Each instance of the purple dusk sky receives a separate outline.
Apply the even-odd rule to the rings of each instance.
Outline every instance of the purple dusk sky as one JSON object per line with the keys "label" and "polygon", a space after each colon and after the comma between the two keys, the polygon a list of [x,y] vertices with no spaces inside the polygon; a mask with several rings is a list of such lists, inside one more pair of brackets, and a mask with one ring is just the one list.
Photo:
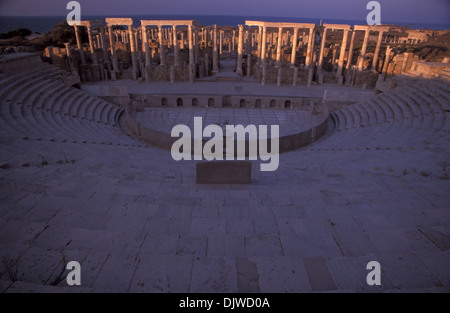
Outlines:
{"label": "purple dusk sky", "polygon": [[[370,0],[155,0],[77,0],[81,5],[82,15],[181,15],[229,15],[252,16],[274,16],[320,18],[358,20],[365,20],[368,12],[365,7]],[[450,0],[379,0],[381,7],[381,21],[392,22],[433,23],[450,23]],[[19,16],[57,15],[62,16],[67,15],[66,5],[69,0],[0,0],[0,15]]]}

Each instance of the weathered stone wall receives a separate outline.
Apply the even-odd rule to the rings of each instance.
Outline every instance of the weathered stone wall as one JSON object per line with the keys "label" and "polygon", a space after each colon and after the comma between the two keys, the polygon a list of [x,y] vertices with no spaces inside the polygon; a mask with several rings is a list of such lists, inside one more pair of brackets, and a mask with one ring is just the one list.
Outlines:
{"label": "weathered stone wall", "polygon": [[145,69],[147,77],[151,81],[171,81],[171,66],[173,69],[174,81],[189,81],[189,68],[185,65],[177,66],[163,65],[165,66],[157,65],[152,65]]}
{"label": "weathered stone wall", "polygon": [[[281,85],[293,85],[295,76],[295,69],[290,67],[281,67],[281,74],[280,78]],[[275,84],[278,82],[278,74],[279,68],[275,66],[270,65],[266,65],[266,74],[265,81],[266,83]],[[299,68],[297,74],[297,78],[296,85],[305,85],[307,84],[309,69]],[[263,70],[260,65],[254,64],[252,67],[252,77],[258,80],[263,80]]]}
{"label": "weathered stone wall", "polygon": [[368,87],[375,87],[376,83],[378,79],[378,73],[374,73],[370,71],[360,71],[362,72],[357,72],[355,78],[354,85],[361,86],[365,85],[364,84]]}

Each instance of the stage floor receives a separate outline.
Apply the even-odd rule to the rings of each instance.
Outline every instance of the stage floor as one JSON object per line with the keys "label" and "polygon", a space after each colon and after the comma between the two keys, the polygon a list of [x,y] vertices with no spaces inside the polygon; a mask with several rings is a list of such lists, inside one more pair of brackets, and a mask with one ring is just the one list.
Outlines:
{"label": "stage floor", "polygon": [[193,130],[194,121],[194,117],[202,117],[203,127],[211,124],[215,124],[220,126],[224,129],[226,125],[243,125],[244,127],[248,125],[268,125],[279,125],[280,136],[295,134],[308,130],[319,124],[323,121],[323,115],[312,115],[310,111],[300,110],[253,109],[235,108],[145,108],[143,112],[136,112],[136,119],[141,125],[151,129],[166,133],[170,133],[172,129],[175,125],[182,124],[186,125]]}

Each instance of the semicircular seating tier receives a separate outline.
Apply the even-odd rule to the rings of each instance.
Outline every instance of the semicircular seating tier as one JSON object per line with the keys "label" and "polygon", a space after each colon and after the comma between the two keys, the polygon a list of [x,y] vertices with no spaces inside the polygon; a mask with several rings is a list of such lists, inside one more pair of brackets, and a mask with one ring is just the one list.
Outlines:
{"label": "semicircular seating tier", "polygon": [[0,90],[1,108],[0,115],[2,132],[1,137],[2,141],[9,139],[25,138],[30,140],[72,142],[95,144],[122,145],[130,145],[136,143],[123,132],[119,125],[119,118],[124,108],[72,87],[66,86],[61,79],[64,72],[55,66],[46,64],[38,67],[31,70],[1,77],[1,86]]}
{"label": "semicircular seating tier", "polygon": [[450,89],[447,83],[439,80],[407,79],[403,78],[396,80],[397,87],[389,91],[377,95],[369,100],[350,105],[330,113],[334,123],[336,131],[331,135],[325,136],[312,145],[311,149],[350,149],[354,148],[381,149],[405,148],[413,145],[418,142],[443,143],[448,143],[450,128]]}

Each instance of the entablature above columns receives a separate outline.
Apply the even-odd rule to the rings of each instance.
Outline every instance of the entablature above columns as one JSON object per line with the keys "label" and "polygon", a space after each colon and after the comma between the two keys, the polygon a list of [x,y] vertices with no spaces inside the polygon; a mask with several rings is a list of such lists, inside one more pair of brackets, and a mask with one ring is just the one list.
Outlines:
{"label": "entablature above columns", "polygon": [[391,29],[390,28],[389,26],[373,25],[356,25],[352,28],[356,31],[376,31],[387,32]]}
{"label": "entablature above columns", "polygon": [[328,29],[335,30],[350,30],[351,28],[351,26],[350,25],[342,24],[330,24],[324,23],[323,26]]}
{"label": "entablature above columns", "polygon": [[133,20],[130,18],[105,18],[105,20],[107,24],[107,26],[122,25],[129,26],[129,27],[133,26]]}
{"label": "entablature above columns", "polygon": [[313,23],[298,23],[278,22],[272,22],[256,21],[252,21],[246,20],[245,23],[246,26],[253,26],[271,28],[288,28],[309,29],[313,29],[317,26]]}
{"label": "entablature above columns", "polygon": [[165,26],[198,26],[198,21],[196,20],[141,20],[141,26],[156,26],[160,27]]}

